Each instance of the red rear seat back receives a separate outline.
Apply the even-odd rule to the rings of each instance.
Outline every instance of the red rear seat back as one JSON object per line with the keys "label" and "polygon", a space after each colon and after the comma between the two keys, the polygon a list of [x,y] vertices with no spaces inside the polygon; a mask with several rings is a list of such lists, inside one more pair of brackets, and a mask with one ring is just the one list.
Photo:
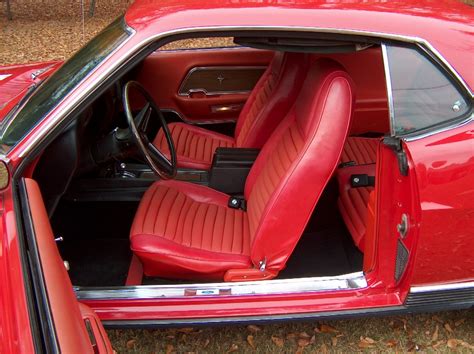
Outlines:
{"label": "red rear seat back", "polygon": [[351,166],[340,168],[337,172],[337,176],[339,187],[339,196],[338,205],[343,219],[353,239],[356,246],[364,253],[364,241],[367,228],[368,206],[371,193],[374,189],[373,187],[361,187],[353,188],[351,185],[351,175],[358,174],[366,174],[370,176],[375,176],[376,168],[375,164]]}

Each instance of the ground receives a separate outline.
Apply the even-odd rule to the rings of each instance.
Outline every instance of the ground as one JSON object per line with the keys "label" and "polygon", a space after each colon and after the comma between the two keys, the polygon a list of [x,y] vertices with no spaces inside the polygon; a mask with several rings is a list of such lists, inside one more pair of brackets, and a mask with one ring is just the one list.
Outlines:
{"label": "ground", "polygon": [[[120,353],[199,352],[203,353],[246,352],[276,353],[380,351],[403,352],[411,351],[438,352],[452,351],[470,353],[474,352],[474,311],[456,311],[443,313],[317,322],[308,322],[244,326],[233,326],[151,330],[109,330],[108,333],[115,349]],[[130,0],[97,0],[98,6],[94,17],[85,16],[83,26],[80,1],[62,0],[57,1],[51,0],[12,0],[13,21],[7,21],[5,15],[0,12],[0,65],[67,58],[90,38],[126,8]],[[469,4],[473,4],[474,0],[466,0]],[[84,7],[88,10],[88,1]]]}

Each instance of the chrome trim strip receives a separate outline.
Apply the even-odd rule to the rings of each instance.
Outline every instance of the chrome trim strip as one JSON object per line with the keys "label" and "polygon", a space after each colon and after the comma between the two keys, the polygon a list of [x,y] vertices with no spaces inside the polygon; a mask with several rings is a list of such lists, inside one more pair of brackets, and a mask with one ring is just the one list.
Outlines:
{"label": "chrome trim strip", "polygon": [[163,112],[173,113],[176,114],[179,118],[181,120],[185,123],[192,125],[197,125],[197,126],[201,125],[214,124],[235,123],[236,123],[237,119],[226,119],[212,120],[192,121],[187,119],[179,112],[173,109],[163,108],[159,110]]}
{"label": "chrome trim strip", "polygon": [[118,299],[143,299],[166,298],[178,298],[228,296],[263,295],[329,291],[359,289],[367,287],[367,282],[362,271],[338,276],[274,280],[245,282],[225,283],[214,283],[167,285],[147,285],[141,286],[96,288],[78,287],[74,288],[77,298],[81,300]]}
{"label": "chrome trim strip", "polygon": [[424,138],[443,132],[452,129],[458,128],[470,123],[474,120],[474,113],[471,113],[471,115],[467,117],[467,118],[463,120],[457,121],[454,119],[455,121],[450,124],[438,127],[437,129],[431,129],[427,131],[418,133],[418,134],[413,133],[413,135],[401,136],[402,139],[407,142],[415,141]]}
{"label": "chrome trim strip", "polygon": [[[19,157],[22,158],[44,140],[46,136],[54,126],[60,123],[69,112],[79,105],[93,93],[98,84],[111,75],[132,59],[132,55],[138,54],[139,50],[144,48],[151,43],[173,35],[180,35],[199,32],[220,32],[243,31],[274,31],[297,32],[326,33],[334,33],[338,34],[366,36],[424,45],[426,48],[433,48],[427,41],[418,37],[405,36],[376,32],[341,29],[309,27],[262,26],[215,26],[213,27],[204,27],[184,28],[161,33],[151,37],[147,38],[134,46],[125,54],[123,58],[97,76],[94,82],[93,82],[77,96],[76,100],[64,107],[44,126],[39,129],[36,137],[27,144],[21,147],[19,153]],[[431,52],[450,69],[452,74],[470,95],[474,98],[474,94],[466,83],[438,51]],[[119,48],[110,54],[113,55]],[[127,40],[124,44],[129,42]]]}
{"label": "chrome trim strip", "polygon": [[445,291],[454,290],[469,289],[474,288],[474,281],[470,281],[472,282],[453,283],[449,284],[433,285],[423,286],[419,286],[411,287],[410,289],[410,293],[416,293],[414,294],[429,292]]}
{"label": "chrome trim strip", "polygon": [[390,69],[388,56],[386,44],[382,44],[381,49],[382,49],[382,53],[384,69],[386,81],[387,95],[388,101],[390,128],[390,132],[391,136],[395,136],[395,131],[394,126],[395,128],[394,111],[394,105],[392,87]]}
{"label": "chrome trim strip", "polygon": [[238,94],[243,94],[251,92],[251,90],[233,91],[208,91],[203,88],[194,88],[187,91],[187,92],[183,91],[183,88],[189,78],[194,72],[201,71],[221,70],[224,72],[228,70],[255,70],[259,69],[264,71],[267,68],[264,66],[249,66],[241,65],[239,66],[197,66],[190,69],[185,76],[180,85],[178,91],[178,96],[189,96],[191,92],[196,91],[201,91],[208,95],[215,95]]}

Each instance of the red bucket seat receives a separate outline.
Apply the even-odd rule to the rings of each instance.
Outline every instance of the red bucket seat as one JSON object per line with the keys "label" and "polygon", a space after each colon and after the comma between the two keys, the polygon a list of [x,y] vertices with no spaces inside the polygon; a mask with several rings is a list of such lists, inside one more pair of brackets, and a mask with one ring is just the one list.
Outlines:
{"label": "red bucket seat", "polygon": [[[202,169],[208,170],[212,162],[213,155],[217,147],[230,147],[261,148],[293,104],[299,92],[306,73],[308,56],[301,53],[289,53],[277,52],[267,69],[257,83],[240,114],[236,124],[235,136],[231,137],[188,124],[182,123],[172,123],[168,125],[176,148],[178,167]],[[164,153],[168,154],[168,145],[161,129],[154,140],[154,144]]]}
{"label": "red bucket seat", "polygon": [[295,247],[322,192],[338,164],[349,127],[353,106],[353,94],[352,81],[344,69],[334,61],[326,59],[317,59],[311,63],[301,91],[295,103],[264,146],[250,172],[245,187],[246,210],[229,208],[228,204],[229,196],[206,187],[178,181],[156,181],[145,194],[138,208],[131,231],[131,248],[143,264],[145,275],[169,278],[244,280],[273,278],[282,270]]}

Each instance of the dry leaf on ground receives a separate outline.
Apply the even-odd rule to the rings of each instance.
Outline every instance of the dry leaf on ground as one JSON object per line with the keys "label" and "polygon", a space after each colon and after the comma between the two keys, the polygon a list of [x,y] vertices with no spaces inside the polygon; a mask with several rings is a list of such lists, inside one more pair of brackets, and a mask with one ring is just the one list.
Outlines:
{"label": "dry leaf on ground", "polygon": [[229,349],[228,349],[227,353],[231,353],[237,351],[239,348],[237,344],[233,343]]}
{"label": "dry leaf on ground", "polygon": [[168,344],[166,347],[166,354],[170,354],[174,352],[175,350],[174,351],[174,346],[172,344]]}
{"label": "dry leaf on ground", "polygon": [[281,338],[277,336],[272,336],[271,339],[273,343],[277,346],[281,348],[282,346],[283,348],[284,343],[284,339]]}
{"label": "dry leaf on ground", "polygon": [[250,346],[254,349],[255,349],[255,347],[254,336],[252,335],[248,335],[247,337],[247,341]]}
{"label": "dry leaf on ground", "polygon": [[136,341],[135,339],[130,339],[132,340],[128,340],[126,344],[127,349],[133,349],[135,347]]}
{"label": "dry leaf on ground", "polygon": [[335,328],[329,325],[323,324],[321,324],[318,328],[317,326],[317,331],[315,330],[316,332],[327,333],[339,333],[339,331]]}
{"label": "dry leaf on ground", "polygon": [[261,329],[261,328],[255,325],[248,325],[247,328],[248,331],[255,334],[256,333],[262,330]]}
{"label": "dry leaf on ground", "polygon": [[439,336],[439,327],[437,324],[434,332],[432,336],[432,341],[435,342],[438,340]]}

